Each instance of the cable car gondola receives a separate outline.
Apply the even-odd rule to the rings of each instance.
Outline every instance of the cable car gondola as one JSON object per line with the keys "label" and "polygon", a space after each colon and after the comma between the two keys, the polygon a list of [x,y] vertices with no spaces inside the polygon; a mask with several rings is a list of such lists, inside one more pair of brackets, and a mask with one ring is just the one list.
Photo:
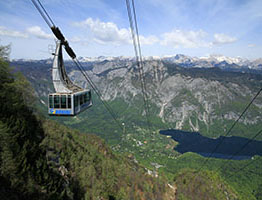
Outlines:
{"label": "cable car gondola", "polygon": [[78,86],[74,85],[67,75],[64,65],[62,51],[62,46],[64,46],[68,54],[73,58],[75,55],[71,48],[69,47],[68,43],[63,36],[57,27],[52,28],[52,30],[59,40],[56,43],[56,50],[54,54],[54,58],[53,62],[52,73],[53,84],[56,92],[48,95],[48,114],[52,116],[74,116],[92,106],[91,90],[87,89],[84,89]]}

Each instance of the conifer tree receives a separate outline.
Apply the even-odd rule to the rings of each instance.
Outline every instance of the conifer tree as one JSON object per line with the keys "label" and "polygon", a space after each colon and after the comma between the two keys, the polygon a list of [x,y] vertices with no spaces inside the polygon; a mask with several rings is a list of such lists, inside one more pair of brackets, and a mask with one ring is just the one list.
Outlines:
{"label": "conifer tree", "polygon": [[11,191],[16,191],[19,195],[19,199],[44,199],[50,197],[58,198],[67,195],[62,191],[65,189],[63,185],[64,181],[60,174],[54,172],[47,164],[45,149],[41,148],[40,144],[44,137],[44,132],[40,122],[34,114],[32,107],[28,106],[33,104],[33,91],[28,82],[21,74],[11,73],[7,60],[9,47],[0,47],[0,73],[0,156],[0,177],[7,183],[6,188]]}

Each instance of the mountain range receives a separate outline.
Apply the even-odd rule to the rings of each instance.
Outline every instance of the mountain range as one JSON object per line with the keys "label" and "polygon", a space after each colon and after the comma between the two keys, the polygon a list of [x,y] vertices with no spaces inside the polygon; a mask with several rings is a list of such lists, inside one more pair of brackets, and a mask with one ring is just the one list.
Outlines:
{"label": "mountain range", "polygon": [[[197,59],[182,55],[177,55],[173,57],[167,57],[159,59],[154,58],[146,59],[143,64],[146,88],[150,109],[150,117],[155,128],[162,128],[166,127],[191,131],[199,131],[203,134],[210,137],[216,137],[225,133],[232,121],[236,120],[246,106],[262,85],[261,65],[258,60],[252,62],[247,60],[227,58],[222,56],[216,57],[201,58]],[[95,60],[89,61],[80,59],[85,70],[99,89],[102,94],[103,99],[115,105],[118,118],[129,123],[137,121],[141,124],[145,125],[145,115],[139,77],[138,68],[134,59],[121,57],[111,58],[100,57]],[[21,71],[32,81],[39,96],[45,105],[47,94],[53,90],[51,79],[51,60],[42,60],[40,61],[13,61],[11,64],[17,66],[16,69]],[[234,135],[248,137],[250,131],[255,131],[261,128],[262,115],[262,103],[260,95],[240,121],[240,125],[236,127],[232,133]],[[66,61],[65,63],[69,75],[74,82],[83,87],[90,87],[84,78],[71,61]],[[124,110],[120,110],[123,106]],[[94,110],[96,113],[96,106]]]}
{"label": "mountain range", "polygon": [[[156,176],[165,174],[170,183],[175,182],[177,199],[205,199],[207,194],[212,199],[260,199],[260,194],[262,182],[258,173],[261,162],[260,156],[252,157],[252,164],[239,172],[239,168],[244,167],[249,164],[249,160],[237,161],[228,161],[221,159],[210,158],[203,171],[197,172],[198,177],[194,179],[196,172],[206,160],[201,156],[190,152],[182,154],[174,150],[177,143],[170,138],[157,134],[158,130],[169,129],[178,129],[186,131],[198,131],[202,136],[206,136],[214,139],[225,134],[242,113],[244,109],[261,88],[262,82],[261,70],[245,68],[225,60],[217,63],[224,63],[225,67],[219,67],[210,61],[209,67],[194,67],[188,63],[192,62],[196,66],[196,61],[182,61],[183,56],[179,55],[175,60],[148,58],[143,63],[149,109],[150,132],[147,127],[138,69],[136,62],[133,58],[95,59],[91,61],[80,59],[85,72],[89,75],[100,91],[103,99],[110,105],[120,123],[124,124],[123,129],[119,128],[103,106],[93,91],[93,107],[73,118],[65,118],[53,117],[52,119],[85,133],[93,133],[105,139],[114,152],[125,154],[134,162],[144,166],[148,174]],[[15,70],[23,73],[31,83],[35,90],[35,94],[39,100],[38,107],[47,117],[47,94],[54,91],[51,78],[52,59],[31,61],[19,60],[10,62]],[[260,94],[232,130],[228,136],[235,136],[251,138],[262,128],[262,98]],[[83,87],[90,87],[84,78],[71,61],[66,61],[65,64],[68,74],[75,83]],[[254,139],[262,140],[261,134]],[[197,141],[192,141],[192,145],[198,145]],[[222,193],[214,192],[214,188]],[[227,185],[221,184],[225,180]]]}
{"label": "mountain range", "polygon": [[[203,57],[193,57],[181,54],[175,54],[177,55],[155,56],[147,56],[142,58],[146,61],[155,60],[159,60],[167,62],[176,64],[180,64],[180,66],[187,67],[195,67],[203,68],[218,67],[224,69],[238,68],[239,69],[245,69],[262,70],[262,58],[253,59],[253,60],[248,59],[239,57],[229,57],[221,55],[215,55],[215,54]],[[113,57],[100,56],[98,57],[79,57],[78,60],[84,63],[97,63],[105,61],[116,61],[114,62],[121,61],[135,61],[134,57],[123,56]],[[39,60],[21,59],[13,59],[12,62],[39,62]],[[42,60],[48,62],[52,62],[52,59],[48,60]]]}

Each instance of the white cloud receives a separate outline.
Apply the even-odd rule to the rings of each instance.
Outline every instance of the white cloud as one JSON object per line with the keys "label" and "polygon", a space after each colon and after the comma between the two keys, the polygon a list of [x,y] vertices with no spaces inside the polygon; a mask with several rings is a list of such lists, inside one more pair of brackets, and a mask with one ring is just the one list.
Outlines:
{"label": "white cloud", "polygon": [[71,42],[76,43],[80,43],[82,41],[81,38],[80,38],[76,36],[68,40]]}
{"label": "white cloud", "polygon": [[40,39],[50,39],[54,38],[52,34],[48,34],[43,31],[39,26],[34,26],[27,29],[28,34],[29,32],[32,36],[33,35]]}
{"label": "white cloud", "polygon": [[29,36],[26,34],[18,31],[10,30],[3,26],[0,26],[0,35],[3,36],[13,37],[20,38],[26,38]]}
{"label": "white cloud", "polygon": [[162,45],[171,46],[172,46],[175,48],[180,48],[178,47],[187,48],[193,48],[204,47],[208,47],[209,45],[204,39],[206,38],[207,34],[207,33],[202,30],[196,31],[191,31],[177,30],[173,30],[173,31],[165,33],[162,35],[163,39],[161,42]]}
{"label": "white cloud", "polygon": [[249,49],[250,48],[252,48],[256,47],[256,44],[248,44]]}
{"label": "white cloud", "polygon": [[[200,29],[195,31],[191,30],[185,30],[177,29],[172,31],[164,33],[159,37],[154,35],[151,35],[147,37],[140,35],[139,38],[142,45],[149,45],[158,44],[166,46],[170,46],[176,48],[190,48],[211,47],[212,45],[225,44],[234,42],[237,40],[235,37],[231,37],[222,33],[218,34],[214,34],[214,42],[208,41],[208,33]],[[115,23],[111,22],[103,22],[98,19],[87,18],[86,20],[79,22],[75,22],[73,25],[87,30],[88,44],[92,41],[101,44],[110,44],[119,45],[128,44],[132,44],[132,39],[130,29],[126,28],[119,28]],[[72,42],[76,42],[81,43],[80,38],[72,38]],[[82,43],[84,42],[82,39]]]}
{"label": "white cloud", "polygon": [[[111,22],[103,22],[98,19],[94,20],[91,18],[89,18],[84,21],[80,22],[75,22],[74,25],[83,28],[87,28],[92,34],[93,40],[98,43],[100,44],[104,44],[109,43],[117,45],[124,44],[132,44],[132,40],[131,36],[130,29],[124,28],[118,28],[118,27],[115,23]],[[142,45],[151,45],[157,42],[158,42],[158,38],[156,36],[152,36],[146,37],[141,35],[140,37],[140,41]]]}
{"label": "white cloud", "polygon": [[237,38],[229,36],[225,34],[221,33],[222,34],[214,34],[215,41],[213,43],[214,45],[219,44],[226,44],[235,42],[237,39]]}
{"label": "white cloud", "polygon": [[101,22],[99,19],[95,20],[91,19],[93,18],[89,18],[84,21],[74,23],[76,26],[89,29],[93,35],[94,39],[97,43],[104,44],[110,42],[108,43],[119,44],[124,44],[131,43],[131,40],[129,30],[124,28],[120,29],[117,26],[117,25],[111,22]]}
{"label": "white cloud", "polygon": [[87,46],[89,45],[89,41],[86,39],[85,39],[75,36],[76,37],[72,37],[72,38],[68,40],[73,43],[78,43],[82,45]]}
{"label": "white cloud", "polygon": [[20,38],[28,38],[30,34],[31,35],[38,37],[36,38],[45,39],[51,39],[53,38],[52,34],[48,34],[43,31],[39,26],[34,26],[27,29],[26,30],[25,32],[21,32],[7,29],[6,27],[2,26],[0,26],[0,35],[5,36]]}
{"label": "white cloud", "polygon": [[159,39],[155,36],[152,35],[148,37],[143,37],[145,36],[140,35],[139,40],[140,38],[140,43],[143,45],[152,45],[159,42]]}

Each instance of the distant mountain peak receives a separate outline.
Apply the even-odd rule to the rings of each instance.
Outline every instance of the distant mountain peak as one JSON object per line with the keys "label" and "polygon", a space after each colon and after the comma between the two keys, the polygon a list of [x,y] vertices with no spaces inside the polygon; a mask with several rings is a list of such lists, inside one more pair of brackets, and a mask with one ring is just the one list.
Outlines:
{"label": "distant mountain peak", "polygon": [[[224,69],[245,69],[258,70],[262,70],[262,58],[254,60],[250,60],[245,58],[239,57],[230,57],[218,54],[211,54],[207,56],[197,57],[188,56],[183,54],[173,54],[175,55],[152,56],[144,56],[143,59],[145,61],[159,60],[171,63],[178,64],[183,67],[190,68],[209,68],[216,67]],[[83,63],[98,63],[106,61],[115,62],[132,62],[136,61],[136,57],[126,56],[99,56],[97,57],[79,57],[78,60]],[[49,58],[44,60],[20,59],[14,59],[10,62],[23,62],[44,63],[51,64],[53,59]]]}

